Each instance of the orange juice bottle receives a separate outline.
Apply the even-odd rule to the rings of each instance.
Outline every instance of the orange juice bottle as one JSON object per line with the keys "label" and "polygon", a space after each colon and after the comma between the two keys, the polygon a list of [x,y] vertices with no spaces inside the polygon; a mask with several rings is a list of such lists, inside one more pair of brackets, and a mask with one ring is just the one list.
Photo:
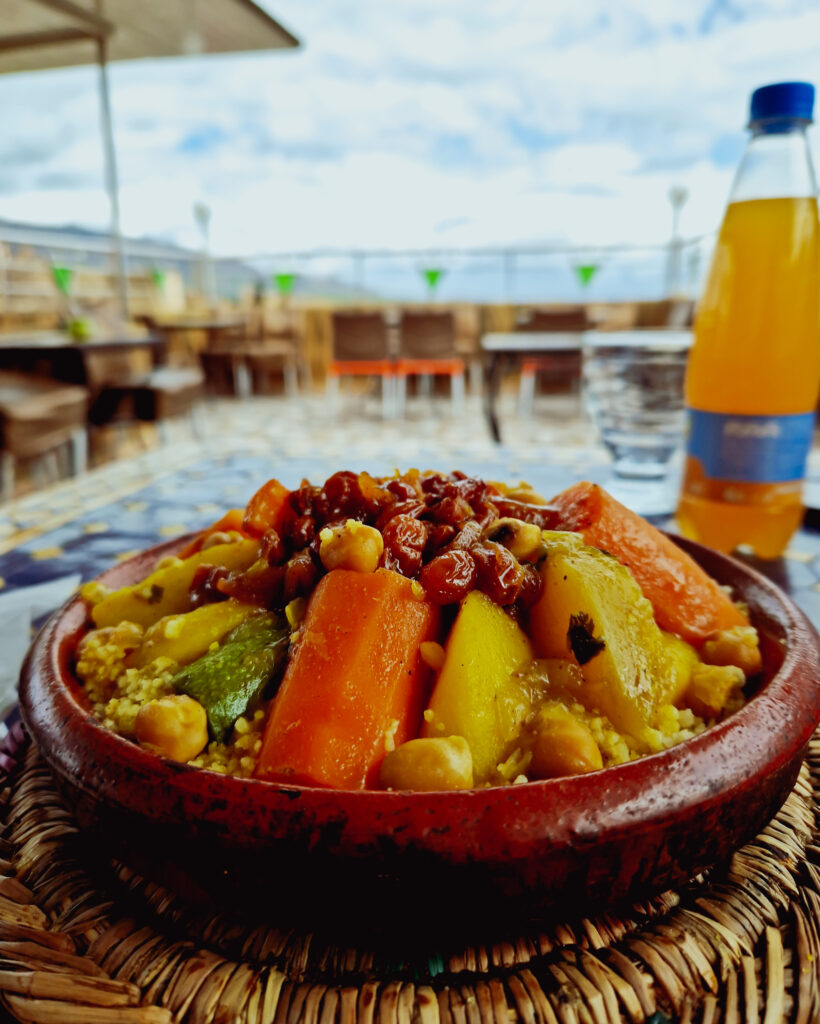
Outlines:
{"label": "orange juice bottle", "polygon": [[686,393],[689,421],[686,462],[677,519],[682,533],[721,551],[749,546],[760,558],[778,558],[803,519],[802,484],[814,427],[820,381],[820,238],[815,180],[805,132],[812,119],[814,88],[807,83],[782,83],[757,89],[752,95],[750,127],[752,136],[736,177],[695,321],[695,336],[687,370]]}

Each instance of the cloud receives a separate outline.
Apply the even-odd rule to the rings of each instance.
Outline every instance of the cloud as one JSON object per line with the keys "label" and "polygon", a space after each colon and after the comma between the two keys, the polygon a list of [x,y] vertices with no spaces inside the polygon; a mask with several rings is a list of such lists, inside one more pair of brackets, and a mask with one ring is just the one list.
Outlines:
{"label": "cloud", "polygon": [[[116,65],[111,72],[125,230],[195,244],[192,205],[202,200],[213,208],[212,237],[216,250],[236,253],[335,247],[502,246],[562,241],[601,245],[666,241],[671,223],[668,188],[682,184],[689,192],[681,227],[693,235],[716,227],[742,147],[749,92],[762,81],[814,76],[820,31],[820,13],[809,0],[711,0],[682,4],[677,0],[580,0],[572,5],[552,0],[355,0],[265,0],[264,4],[305,42],[300,51]],[[0,145],[0,217],[104,226],[107,220],[94,67],[0,78],[0,100],[6,113]]]}

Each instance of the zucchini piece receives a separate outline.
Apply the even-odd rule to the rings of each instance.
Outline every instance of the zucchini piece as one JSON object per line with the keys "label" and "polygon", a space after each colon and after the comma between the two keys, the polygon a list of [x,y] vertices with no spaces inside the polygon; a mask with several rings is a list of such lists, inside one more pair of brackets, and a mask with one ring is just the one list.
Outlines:
{"label": "zucchini piece", "polygon": [[174,689],[195,699],[205,708],[210,733],[218,742],[226,742],[236,719],[259,706],[269,684],[283,669],[287,656],[290,631],[284,619],[271,613],[251,616],[229,633],[221,646],[180,670],[170,682]]}

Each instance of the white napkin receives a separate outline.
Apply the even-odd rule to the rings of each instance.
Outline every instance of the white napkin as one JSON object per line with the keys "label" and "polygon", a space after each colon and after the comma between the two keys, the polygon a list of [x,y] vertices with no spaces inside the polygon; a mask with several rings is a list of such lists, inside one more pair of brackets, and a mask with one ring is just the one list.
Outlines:
{"label": "white napkin", "polygon": [[73,574],[28,587],[13,589],[0,593],[0,718],[4,716],[16,701],[17,683],[21,667],[32,639],[32,623],[39,618],[55,610],[65,602],[81,583],[81,574]]}

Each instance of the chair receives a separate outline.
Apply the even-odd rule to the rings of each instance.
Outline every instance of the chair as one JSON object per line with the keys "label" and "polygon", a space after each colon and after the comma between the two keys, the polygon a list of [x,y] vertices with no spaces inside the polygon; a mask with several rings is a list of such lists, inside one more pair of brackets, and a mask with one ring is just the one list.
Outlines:
{"label": "chair", "polygon": [[398,390],[398,412],[403,413],[406,394],[406,381],[409,376],[419,376],[421,388],[429,395],[434,377],[447,376],[450,381],[451,401],[455,412],[463,406],[465,387],[465,362],[457,352],[455,318],[451,311],[423,312],[403,311],[399,323],[399,357],[396,366]]}
{"label": "chair", "polygon": [[462,303],[453,308],[456,335],[455,346],[456,351],[466,362],[470,393],[479,396],[483,391],[484,363],[481,348],[482,324],[482,313],[477,305]]}
{"label": "chair", "polygon": [[5,501],[13,495],[16,465],[19,460],[38,459],[68,447],[71,454],[69,471],[73,476],[85,471],[87,460],[86,415],[89,395],[85,388],[17,373],[1,372],[0,377],[0,430],[2,434],[2,456],[0,460],[0,495]]}
{"label": "chair", "polygon": [[195,426],[194,418],[195,406],[204,394],[204,375],[197,367],[163,367],[145,370],[133,357],[134,353],[105,351],[97,353],[88,353],[85,360],[86,374],[91,397],[88,419],[91,426],[100,427],[116,423],[139,422],[152,422],[157,424],[161,436],[165,441],[165,425],[168,419],[183,415],[190,415]]}
{"label": "chair", "polygon": [[156,423],[163,441],[167,440],[165,433],[168,420],[185,416],[190,417],[193,430],[198,434],[199,426],[196,416],[198,404],[204,396],[204,377],[199,369],[184,367],[163,367],[153,370],[145,384],[135,386],[134,399],[136,418],[142,422]]}
{"label": "chair", "polygon": [[281,376],[286,395],[297,398],[300,388],[299,378],[301,374],[304,387],[309,393],[312,383],[310,367],[304,355],[300,335],[297,331],[293,315],[289,309],[267,309],[263,306],[259,311],[251,336],[251,344],[246,354],[254,393],[270,394],[273,380]]}
{"label": "chair", "polygon": [[[547,353],[527,358],[522,365],[519,389],[519,413],[522,417],[531,415],[534,402],[537,374],[544,374],[553,388],[564,388],[568,385],[574,392],[580,385],[582,365],[582,356],[579,346],[578,351]],[[516,331],[535,333],[582,333],[592,326],[586,307],[581,306],[532,311],[517,323]]]}
{"label": "chair", "polygon": [[390,355],[387,325],[382,312],[334,312],[331,319],[333,356],[327,368],[327,391],[335,415],[338,409],[339,380],[343,376],[354,376],[378,377],[381,382],[382,411],[384,418],[391,418],[394,413],[394,398],[395,364]]}
{"label": "chair", "polygon": [[656,301],[639,303],[635,326],[639,329],[655,329],[662,328],[685,329],[691,326],[694,318],[694,301],[684,298],[671,298]]}

